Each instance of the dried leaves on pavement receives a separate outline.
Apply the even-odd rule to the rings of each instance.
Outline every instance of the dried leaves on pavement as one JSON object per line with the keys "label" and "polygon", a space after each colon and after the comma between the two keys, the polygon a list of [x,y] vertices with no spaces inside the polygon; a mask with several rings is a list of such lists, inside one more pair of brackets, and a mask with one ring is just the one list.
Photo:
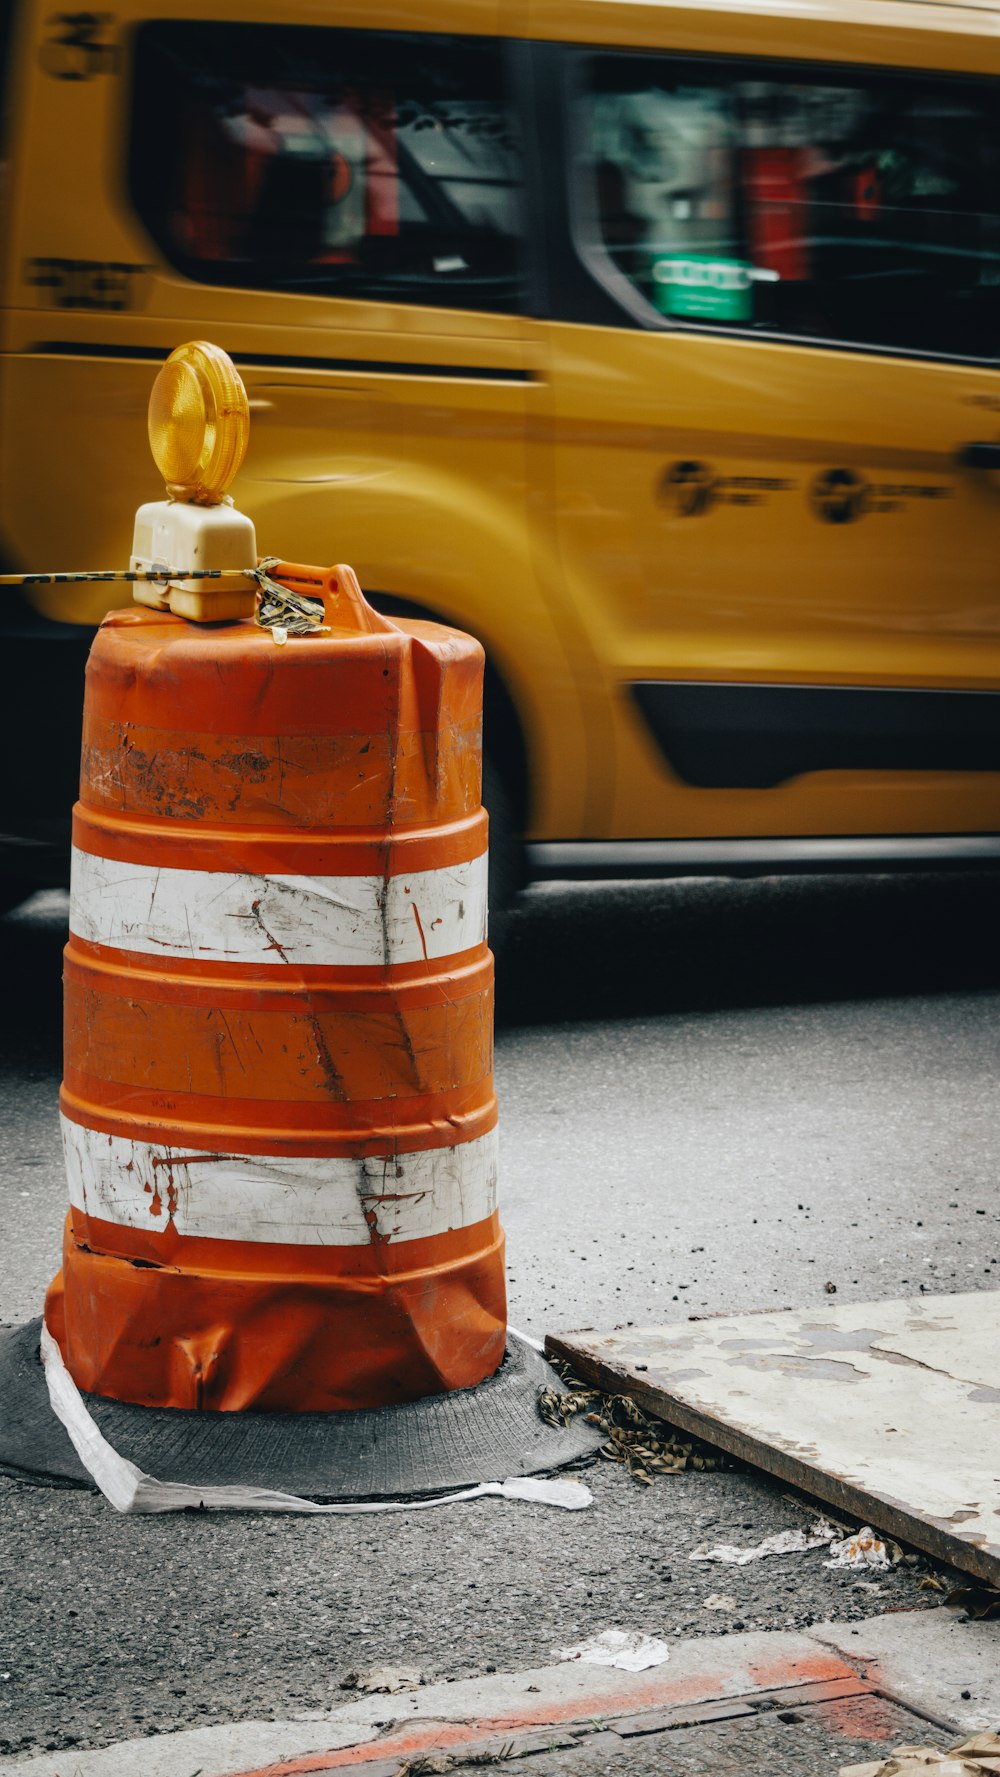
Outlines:
{"label": "dried leaves on pavement", "polygon": [[600,1457],[625,1466],[635,1481],[650,1486],[658,1475],[674,1475],[690,1470],[710,1470],[733,1466],[722,1454],[644,1410],[627,1394],[607,1394],[583,1381],[564,1360],[550,1360],[569,1391],[541,1390],[537,1408],[544,1421],[551,1426],[568,1425],[578,1414],[607,1433],[607,1441],[599,1450]]}

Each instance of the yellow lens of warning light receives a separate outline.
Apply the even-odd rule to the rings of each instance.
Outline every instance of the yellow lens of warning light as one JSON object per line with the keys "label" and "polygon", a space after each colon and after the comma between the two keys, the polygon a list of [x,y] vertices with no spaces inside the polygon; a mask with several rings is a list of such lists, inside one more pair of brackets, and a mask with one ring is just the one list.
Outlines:
{"label": "yellow lens of warning light", "polygon": [[245,386],[226,352],[208,342],[192,342],[174,350],[155,379],[148,410],[148,431],[153,458],[173,499],[209,506],[221,501],[243,462],[249,437],[249,406]]}

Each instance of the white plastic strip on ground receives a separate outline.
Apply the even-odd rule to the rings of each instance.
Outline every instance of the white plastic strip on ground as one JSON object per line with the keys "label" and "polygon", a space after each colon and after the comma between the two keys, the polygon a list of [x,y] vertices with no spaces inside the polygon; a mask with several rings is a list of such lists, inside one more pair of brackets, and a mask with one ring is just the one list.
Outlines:
{"label": "white plastic strip on ground", "polygon": [[497,1131],[451,1147],[356,1159],[221,1154],[178,1149],[102,1133],[63,1117],[62,1125],[70,1203],[84,1213],[121,1226],[162,1233],[169,1225],[180,1235],[248,1242],[342,1246],[366,1245],[373,1239],[403,1241],[441,1234],[482,1222],[497,1208]]}
{"label": "white plastic strip on ground", "polygon": [[70,927],[83,940],[143,954],[249,964],[390,965],[448,957],[485,941],[487,913],[487,853],[461,864],[403,875],[337,876],[257,875],[148,866],[99,857],[73,848]]}
{"label": "white plastic strip on ground", "polygon": [[592,1504],[592,1494],[581,1482],[565,1479],[510,1478],[502,1482],[482,1483],[454,1493],[415,1501],[382,1501],[324,1505],[301,1497],[255,1487],[235,1485],[199,1487],[173,1482],[163,1482],[144,1474],[135,1464],[119,1455],[99,1430],[66,1368],[58,1345],[43,1322],[41,1333],[41,1352],[51,1407],[67,1431],[82,1464],[113,1507],[121,1513],[159,1513],[189,1509],[277,1511],[316,1514],[351,1514],[418,1510],[490,1495],[577,1510]]}

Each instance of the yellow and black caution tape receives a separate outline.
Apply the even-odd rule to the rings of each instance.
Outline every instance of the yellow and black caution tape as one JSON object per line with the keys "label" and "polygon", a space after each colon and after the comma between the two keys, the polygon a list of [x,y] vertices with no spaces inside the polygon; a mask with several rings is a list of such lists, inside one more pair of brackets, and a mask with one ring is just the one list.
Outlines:
{"label": "yellow and black caution tape", "polygon": [[276,640],[284,641],[288,636],[324,631],[325,606],[322,599],[290,590],[269,577],[280,558],[267,556],[257,567],[226,569],[181,569],[157,564],[148,569],[87,570],[70,572],[14,573],[0,574],[0,586],[32,587],[92,583],[165,583],[190,580],[197,581],[251,579],[256,582],[258,598],[255,623],[274,632]]}
{"label": "yellow and black caution tape", "polygon": [[23,573],[0,574],[0,586],[17,586],[24,587],[101,582],[121,583],[178,581],[182,579],[203,580],[253,577],[257,581],[266,568],[274,565],[274,560],[270,559],[258,568],[220,569],[180,569],[157,565],[149,569],[88,570],[71,572]]}

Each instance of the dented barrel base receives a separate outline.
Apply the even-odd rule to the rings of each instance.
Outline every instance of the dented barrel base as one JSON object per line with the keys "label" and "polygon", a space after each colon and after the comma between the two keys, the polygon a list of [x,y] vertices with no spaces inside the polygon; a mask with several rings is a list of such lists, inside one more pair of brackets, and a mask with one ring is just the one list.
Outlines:
{"label": "dented barrel base", "polygon": [[[568,1426],[552,1426],[539,1417],[538,1398],[540,1390],[566,1391],[558,1375],[530,1345],[511,1334],[499,1370],[481,1385],[375,1409],[328,1413],[224,1412],[141,1407],[91,1394],[82,1397],[98,1431],[117,1453],[157,1480],[199,1486],[255,1487],[317,1500],[354,1501],[421,1497],[484,1481],[544,1473],[591,1454],[606,1435],[577,1416]],[[0,1329],[0,1470],[43,1485],[95,1487],[51,1405],[39,1351],[40,1319],[19,1328]]]}
{"label": "dented barrel base", "polygon": [[495,1213],[485,1221],[442,1237],[331,1248],[257,1243],[233,1253],[228,1242],[177,1237],[167,1262],[142,1257],[140,1241],[132,1259],[82,1246],[67,1218],[63,1267],[46,1294],[45,1319],[80,1390],[149,1406],[221,1410],[332,1411],[374,1407],[475,1385],[491,1376],[502,1362],[505,1346],[504,1238]]}

